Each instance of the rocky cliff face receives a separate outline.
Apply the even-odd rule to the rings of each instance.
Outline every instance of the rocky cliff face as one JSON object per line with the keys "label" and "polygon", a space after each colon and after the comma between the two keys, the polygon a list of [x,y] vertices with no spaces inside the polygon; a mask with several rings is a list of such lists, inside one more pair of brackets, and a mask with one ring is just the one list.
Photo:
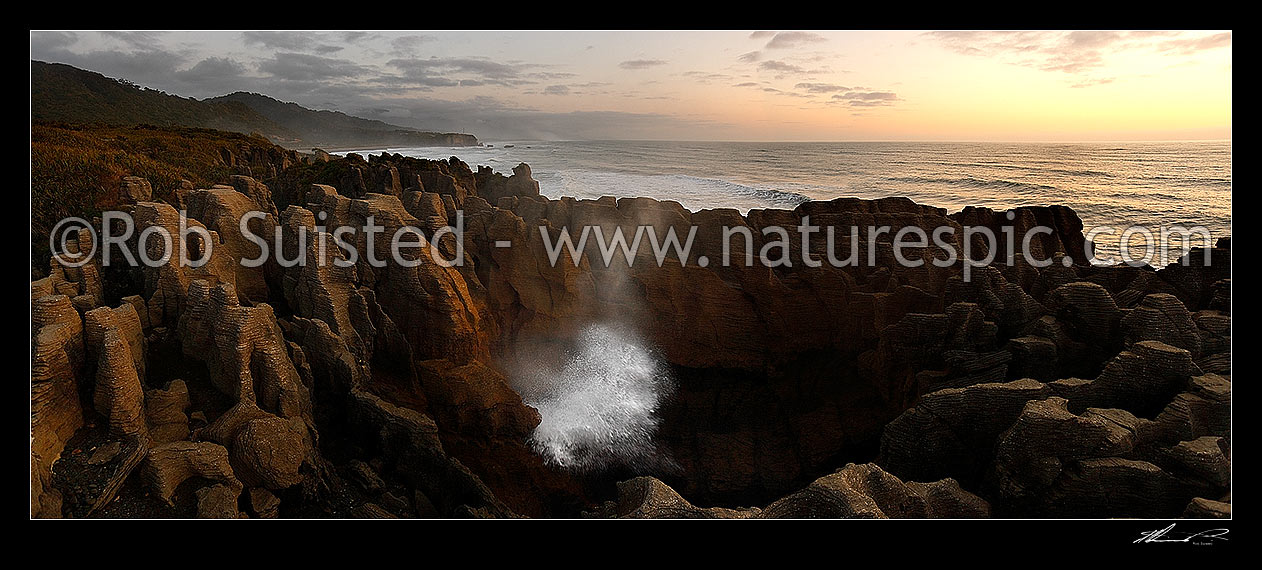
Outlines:
{"label": "rocky cliff face", "polygon": [[[809,202],[794,210],[686,210],[677,203],[642,198],[544,199],[525,164],[506,176],[459,162],[354,156],[294,163],[293,169],[319,167],[326,184],[305,184],[282,168],[273,187],[241,175],[209,189],[178,188],[171,203],[151,201],[155,190],[126,193],[137,233],[156,225],[178,234],[178,206],[215,244],[210,262],[196,269],[178,266],[179,249],[199,250],[198,241],[176,243],[173,261],[141,270],[50,265],[48,276],[32,283],[32,516],[480,516],[895,517],[1019,515],[1069,516],[1197,516],[1230,512],[1230,248],[1214,248],[1209,266],[1195,250],[1188,266],[1095,268],[1084,263],[1082,223],[1068,208],[968,209],[955,214],[900,198]],[[567,470],[540,453],[531,439],[545,418],[523,399],[522,369],[558,371],[594,323],[613,323],[642,337],[668,370],[672,389],[656,412],[655,463],[584,471]],[[1053,229],[1034,242],[1034,257],[1056,259],[1052,266],[977,267],[966,281],[961,268],[896,264],[891,237],[903,228],[956,227],[952,245],[961,249],[964,225],[1021,231],[1040,224]],[[639,260],[602,265],[596,240],[588,240],[584,262],[548,264],[547,243],[563,230],[591,225],[632,236],[640,225],[685,237],[696,226],[691,259],[666,258],[660,267],[645,246]],[[388,260],[388,240],[350,237],[354,263],[339,248],[317,246],[331,226],[363,226],[370,218],[389,235],[402,226],[420,227],[427,243],[406,253],[421,264],[373,266],[368,255]],[[807,251],[818,259],[872,250],[876,266],[807,266],[796,231],[804,216],[817,226],[890,226],[882,237],[837,236],[833,253],[818,239]],[[763,228],[786,227],[792,266],[722,265],[724,227],[747,229],[754,255],[772,241]],[[282,250],[259,268],[240,266],[259,252],[235,223],[250,209],[265,212],[251,232],[284,237]],[[429,260],[460,255],[465,264],[446,268]],[[935,250],[912,247],[903,256],[928,259]],[[461,222],[464,241],[438,230]],[[67,247],[90,250],[90,233]],[[737,236],[731,256],[739,261],[745,246]],[[280,264],[305,252],[307,264]]]}

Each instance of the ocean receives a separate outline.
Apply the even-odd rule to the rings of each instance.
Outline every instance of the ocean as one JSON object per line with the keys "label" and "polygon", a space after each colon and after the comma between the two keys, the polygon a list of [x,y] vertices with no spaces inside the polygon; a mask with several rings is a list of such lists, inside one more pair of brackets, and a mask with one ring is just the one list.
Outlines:
{"label": "ocean", "polygon": [[1105,225],[1117,232],[1097,236],[1096,243],[1104,251],[1115,251],[1121,230],[1138,224],[1157,232],[1162,225],[1204,226],[1215,239],[1231,234],[1231,141],[1181,142],[1038,143],[846,142],[801,143],[597,141],[536,142],[508,141],[482,147],[384,149],[407,156],[437,159],[455,156],[475,167],[484,164],[508,175],[519,162],[529,163],[543,195],[553,199],[565,196],[584,198],[644,196],[677,201],[690,210],[725,207],[746,211],[755,208],[791,208],[807,200],[826,200],[839,197],[877,198],[897,195],[954,212],[971,205],[995,208],[1059,204],[1074,208],[1088,230]]}

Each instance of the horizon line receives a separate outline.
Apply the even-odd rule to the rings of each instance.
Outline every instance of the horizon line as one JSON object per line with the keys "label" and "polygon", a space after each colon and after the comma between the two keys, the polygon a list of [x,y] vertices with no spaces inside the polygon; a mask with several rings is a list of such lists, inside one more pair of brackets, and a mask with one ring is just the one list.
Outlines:
{"label": "horizon line", "polygon": [[1165,143],[1188,142],[1231,142],[1232,138],[1164,139],[1108,139],[1062,140],[1053,139],[1031,140],[991,139],[791,139],[771,140],[749,139],[657,139],[653,138],[599,139],[504,139],[496,140],[479,138],[480,143],[490,142],[496,144],[576,142],[689,142],[712,143],[720,142],[741,143],[986,143],[1009,144],[1077,144],[1100,143]]}

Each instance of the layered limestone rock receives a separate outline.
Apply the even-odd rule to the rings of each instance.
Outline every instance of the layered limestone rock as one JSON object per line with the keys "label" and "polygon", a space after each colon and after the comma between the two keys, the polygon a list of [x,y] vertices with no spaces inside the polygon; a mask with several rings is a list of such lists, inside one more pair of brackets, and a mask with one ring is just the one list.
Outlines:
{"label": "layered limestone rock", "polygon": [[415,246],[398,248],[405,265],[398,264],[392,254],[390,240],[380,236],[393,236],[403,227],[419,227],[420,222],[409,213],[396,197],[368,193],[363,199],[352,201],[345,222],[356,227],[364,227],[370,218],[384,229],[370,245],[366,231],[356,233],[360,281],[374,289],[377,301],[404,334],[416,358],[446,358],[457,363],[472,359],[489,360],[488,338],[493,337],[494,324],[487,314],[479,283],[467,281],[460,268],[440,265],[435,259],[442,258],[424,236],[407,234],[400,240]]}
{"label": "layered limestone rock", "polygon": [[[356,287],[357,271],[327,233],[315,231],[316,221],[313,212],[297,206],[289,206],[280,218],[286,248],[281,252],[285,259],[299,260],[302,253],[307,261],[284,269],[283,285],[285,298],[299,316],[323,320],[357,357],[366,360],[371,356],[375,331],[368,313],[368,302]],[[305,244],[304,252],[298,249]]]}
{"label": "layered limestone rock", "polygon": [[953,276],[948,281],[943,303],[951,304],[965,302],[976,304],[985,316],[986,320],[994,322],[999,329],[995,332],[1003,337],[1016,336],[1031,323],[1047,313],[1047,309],[1018,284],[1007,279],[1000,270],[993,267],[977,268],[969,281],[965,281],[962,276]]}
{"label": "layered limestone rock", "polygon": [[180,441],[156,445],[151,448],[141,470],[142,475],[158,496],[165,501],[172,503],[177,487],[189,478],[196,477],[207,479],[225,486],[239,494],[242,488],[241,482],[236,477],[228,460],[228,450],[222,446],[208,442],[198,442]]}
{"label": "layered limestone rock", "polygon": [[1085,459],[1079,462],[1076,469],[1065,476],[1042,502],[1049,507],[1042,513],[1046,516],[1069,517],[1078,512],[1091,517],[1128,517],[1155,518],[1177,516],[1191,498],[1177,479],[1150,462],[1116,457]]}
{"label": "layered limestone rock", "polygon": [[231,285],[221,284],[212,290],[201,280],[192,283],[188,297],[188,308],[181,317],[179,330],[186,356],[204,362],[214,387],[235,401],[235,405],[205,428],[201,436],[229,447],[235,476],[249,485],[278,489],[288,488],[304,480],[303,465],[316,465],[321,462],[315,444],[313,407],[310,392],[290,358],[290,345],[285,340],[270,306],[263,304],[252,307],[242,307]]}
{"label": "layered limestone rock", "polygon": [[352,391],[348,405],[349,419],[358,437],[366,437],[385,459],[384,468],[387,473],[403,480],[435,501],[432,505],[441,513],[473,515],[497,518],[506,518],[516,516],[481,480],[459,461],[447,456],[439,439],[437,426],[431,418],[414,410],[394,405],[367,391],[357,389]]}
{"label": "layered limestone rock", "polygon": [[[1081,220],[1068,208],[967,209],[955,214],[900,198],[807,202],[792,210],[688,210],[675,202],[644,198],[546,199],[526,164],[506,176],[453,159],[431,162],[397,156],[240,156],[225,154],[233,178],[205,190],[183,183],[166,198],[189,212],[187,221],[138,180],[123,181],[138,235],[157,226],[178,237],[182,226],[206,229],[206,235],[174,239],[165,263],[132,271],[103,268],[97,256],[79,268],[52,264],[48,277],[32,282],[32,515],[51,516],[84,510],[63,504],[53,467],[72,437],[112,437],[137,442],[118,454],[99,500],[111,501],[137,462],[144,481],[180,516],[567,516],[596,507],[596,516],[739,518],[781,516],[957,517],[1008,516],[1216,516],[1230,512],[1230,248],[1224,242],[1161,269],[1087,266]],[[638,333],[670,372],[674,390],[654,412],[661,422],[653,441],[668,460],[652,467],[680,491],[648,476],[620,483],[617,501],[596,506],[624,471],[578,476],[545,462],[526,444],[541,418],[515,391],[514,368],[534,357],[558,365],[593,323],[614,322]],[[952,228],[946,242],[961,251],[963,226],[984,226],[999,236],[1047,226],[1031,243],[1037,265],[1016,255],[1013,266],[975,267],[933,264],[938,248],[893,246],[902,229]],[[638,258],[602,260],[601,246],[620,230],[629,243],[642,231]],[[254,209],[265,214],[247,227],[274,251],[261,267],[240,264],[258,253],[237,222]],[[552,263],[548,252],[564,231],[577,243],[589,227],[578,264],[563,250]],[[407,267],[390,258],[390,236],[403,227],[416,228],[403,252]],[[654,249],[671,233],[693,247],[683,259],[669,247],[659,265]],[[125,248],[158,260],[165,244],[131,238]],[[104,420],[100,436],[84,425],[80,392]],[[994,254],[1001,262],[1014,251],[973,238],[974,256]],[[87,231],[66,240],[66,253],[93,250]],[[876,464],[837,466],[880,445]],[[344,252],[328,228],[357,227]],[[207,264],[189,268],[179,260],[213,250]],[[810,227],[831,227],[836,233],[801,242]],[[370,221],[382,228],[371,243],[362,228]],[[463,225],[463,242],[443,228]],[[693,505],[765,505],[761,508],[697,507]]]}
{"label": "layered limestone rock", "polygon": [[35,442],[35,452],[44,457],[56,458],[64,444],[82,423],[76,378],[85,358],[83,322],[66,295],[47,295],[33,302],[32,313],[34,336],[33,342],[31,402],[32,424],[32,437]]}
{"label": "layered limestone rock", "polygon": [[[1158,276],[1174,288],[1174,293],[1186,306],[1198,308],[1207,307],[1215,298],[1224,295],[1218,282],[1231,278],[1231,251],[1228,244],[1223,244],[1229,247],[1193,248],[1176,262],[1171,263],[1158,271]],[[1230,287],[1227,283],[1228,297]]]}
{"label": "layered limestone rock", "polygon": [[51,486],[51,467],[61,454],[67,442],[83,424],[83,413],[78,394],[78,382],[85,359],[83,321],[66,295],[45,295],[32,301],[31,422],[31,517],[58,517],[61,513],[61,493]]}
{"label": "layered limestone rock", "polygon": [[694,506],[663,482],[653,477],[640,477],[617,483],[618,501],[607,504],[592,516],[606,518],[651,519],[660,518],[705,519],[738,519],[755,517],[759,513],[759,509],[701,508]]}
{"label": "layered limestone rock", "polygon": [[1189,352],[1158,341],[1140,341],[1110,360],[1101,374],[1094,381],[1067,389],[1065,393],[1077,407],[1120,407],[1142,414],[1147,414],[1158,410],[1185,386],[1193,375],[1198,375],[1200,371],[1193,362]]}
{"label": "layered limestone rock", "polygon": [[277,210],[270,191],[266,185],[249,176],[235,175],[231,177],[231,187],[241,194],[249,198],[259,210],[268,213],[274,218],[277,216]]}
{"label": "layered limestone rock", "polygon": [[[264,205],[260,205],[259,198],[267,196],[265,187],[249,178],[237,176],[234,181],[235,187],[217,187],[189,192],[185,199],[188,216],[199,221],[218,238],[214,246],[214,256],[230,260],[233,271],[232,282],[241,298],[257,302],[266,302],[269,294],[268,274],[277,271],[274,263],[263,264],[261,272],[257,266],[249,266],[241,261],[259,259],[263,251],[241,231],[241,222],[245,219],[249,233],[267,244],[267,252],[271,253],[276,248],[274,238],[277,221],[276,209],[269,197]],[[246,218],[251,212],[261,212],[263,216]],[[254,192],[253,196],[246,191]]]}
{"label": "layered limestone rock", "polygon": [[153,192],[152,187],[148,180],[142,177],[130,176],[125,176],[122,180],[120,191],[120,196],[124,202],[146,202],[152,199]]}
{"label": "layered limestone rock", "polygon": [[906,483],[871,463],[863,465],[850,464],[835,473],[816,480],[803,490],[772,503],[759,514],[764,518],[976,518],[989,516],[990,508],[986,501],[961,489],[955,481],[948,479],[927,484]]}
{"label": "layered limestone rock", "polygon": [[1045,302],[1050,313],[1055,318],[1054,322],[1045,321],[1031,328],[1035,336],[1044,336],[1057,344],[1058,357],[1057,362],[1067,362],[1070,369],[1062,371],[1074,374],[1094,374],[1094,367],[1121,348],[1119,330],[1122,314],[1113,298],[1105,288],[1094,283],[1079,281],[1063,285],[1050,292]]}
{"label": "layered limestone rock", "polygon": [[990,507],[986,501],[960,488],[954,480],[948,479],[931,483],[904,482],[873,464],[858,465],[852,463],[832,474],[819,478],[803,489],[773,502],[764,508],[747,508],[731,509],[718,507],[704,508],[694,506],[669,486],[654,477],[639,477],[618,483],[618,501],[607,503],[588,516],[607,518],[687,518],[691,519],[798,518],[977,518],[990,516]]}
{"label": "layered limestone rock", "polygon": [[238,509],[240,490],[229,485],[219,484],[201,488],[196,491],[197,503],[197,518],[233,519],[246,517]]}
{"label": "layered limestone rock", "polygon": [[[804,215],[812,225],[890,225],[894,232],[906,226],[952,225],[944,211],[894,199],[870,202],[849,200],[805,204],[796,211],[754,210],[746,218],[731,210],[710,210],[691,214],[677,203],[647,199],[539,201],[526,196],[503,201],[513,212],[497,207],[466,207],[466,249],[478,260],[491,260],[484,279],[480,262],[478,278],[487,283],[493,313],[500,317],[504,338],[565,340],[601,314],[614,313],[631,322],[644,323],[656,344],[664,348],[669,361],[684,366],[764,370],[786,355],[859,343],[856,331],[876,331],[861,318],[880,309],[881,294],[903,283],[927,292],[939,292],[953,270],[926,263],[915,269],[895,264],[891,244],[877,240],[872,245],[881,268],[893,268],[893,274],[884,276],[878,295],[852,300],[852,293],[875,272],[871,267],[804,266],[798,229]],[[608,268],[603,263],[595,228],[609,241],[619,229],[630,243],[640,226],[651,227],[661,245],[672,229],[682,245],[695,224],[692,259],[680,260],[668,254],[659,268],[645,230],[639,259],[629,266],[619,253]],[[549,259],[539,226],[547,229],[549,243],[555,243],[564,228],[577,244],[582,227],[591,227],[579,265],[563,254],[557,264],[542,266],[534,260]],[[791,266],[771,270],[759,263],[746,266],[746,248],[755,259],[769,245],[768,258],[786,258]],[[785,239],[783,249],[762,229],[781,225],[794,239]],[[811,242],[814,261],[827,259],[825,239]],[[850,236],[836,236],[838,258],[850,251]],[[853,243],[865,256],[869,244],[862,234]],[[818,334],[799,335],[793,326],[812,327]],[[736,228],[730,241],[722,238],[721,226]],[[904,314],[891,306],[889,324]],[[495,248],[499,241],[513,242],[513,248]],[[729,264],[723,267],[725,242]],[[700,268],[701,255],[710,263]],[[919,251],[908,247],[908,258]]]}
{"label": "layered limestone rock", "polygon": [[[132,367],[138,382],[143,383],[146,369],[146,339],[140,317],[133,304],[125,303],[116,308],[100,307],[87,311],[84,315],[85,345],[90,359],[107,358],[119,366],[126,365]],[[108,403],[102,401],[103,394],[98,371],[98,382],[95,389],[94,403],[98,412],[107,417]],[[123,353],[117,355],[104,345],[111,332]]]}
{"label": "layered limestone rock", "polygon": [[77,231],[68,232],[63,236],[64,242],[60,244],[58,256],[53,256],[49,261],[49,275],[32,283],[32,302],[46,295],[64,295],[71,299],[71,304],[82,312],[94,307],[101,302],[103,294],[103,285],[101,276],[100,249],[94,239],[94,233],[86,228],[81,228]]}
{"label": "layered limestone rock", "polygon": [[[988,229],[996,238],[995,258],[1000,260],[1013,259],[1013,264],[1004,271],[1015,277],[1022,287],[1029,289],[1040,274],[1022,252],[1038,263],[1055,259],[1057,265],[1061,265],[1059,256],[1068,256],[1075,264],[1085,264],[1092,254],[1082,233],[1083,223],[1073,210],[1064,206],[1049,206],[1044,207],[1022,207],[1006,211],[997,211],[982,207],[967,207],[950,217],[961,225]],[[974,251],[989,253],[989,244],[983,235],[975,235]],[[1019,240],[1030,234],[1029,249],[1022,250]],[[1015,237],[1013,244],[1018,249],[1009,251],[1007,238],[1009,234]],[[1029,233],[1036,227],[1046,228],[1052,231]]]}
{"label": "layered limestone rock", "polygon": [[186,357],[205,362],[212,384],[222,392],[237,401],[256,403],[259,408],[285,418],[311,419],[311,403],[308,388],[302,384],[297,371],[288,357],[288,348],[270,306],[263,304],[252,307],[241,306],[233,286],[221,283],[212,290],[207,282],[199,280],[191,283],[188,295],[188,310],[180,317],[179,330]]}
{"label": "layered limestone rock", "polygon": [[940,390],[923,396],[915,407],[908,410],[887,425],[882,436],[880,454],[877,463],[890,472],[906,479],[931,480],[951,477],[976,483],[992,456],[992,450],[999,436],[1016,421],[1028,401],[1053,395],[1048,385],[1029,379],[997,384],[980,384],[962,388]]}
{"label": "layered limestone rock", "polygon": [[537,410],[523,403],[520,395],[512,389],[507,378],[477,361],[458,366],[444,360],[418,362],[418,377],[427,402],[425,409],[436,421],[445,451],[467,465],[503,500],[521,514],[537,515],[548,511],[548,498],[554,502],[577,502],[581,492],[569,477],[549,469],[540,456],[531,449],[528,440],[542,418]]}
{"label": "layered limestone rock", "polygon": [[1227,519],[1231,518],[1231,504],[1227,502],[1212,500],[1198,497],[1191,500],[1186,508],[1182,516],[1186,518]]}
{"label": "layered limestone rock", "polygon": [[1114,358],[1096,380],[1064,379],[1045,384],[1026,379],[1006,385],[981,385],[927,394],[920,403],[887,426],[878,463],[897,475],[919,478],[954,476],[990,491],[1004,512],[1057,516],[1115,516],[1176,517],[1193,496],[1217,497],[1228,491],[1230,382],[1217,375],[1191,376],[1197,372],[1187,352],[1156,341],[1140,341]]}
{"label": "layered limestone rock", "polygon": [[1209,374],[1192,378],[1185,391],[1178,394],[1172,400],[1155,418],[1154,437],[1167,442],[1191,440],[1209,435],[1226,436],[1230,434],[1231,414],[1231,382],[1220,375]]}
{"label": "layered limestone rock", "polygon": [[1188,441],[1182,441],[1173,446],[1161,450],[1155,461],[1172,473],[1183,478],[1186,483],[1197,488],[1196,493],[1206,496],[1220,496],[1230,490],[1231,469],[1230,460],[1230,443],[1227,438],[1215,436],[1206,436]]}
{"label": "layered limestone rock", "polygon": [[189,419],[186,413],[190,405],[189,393],[186,383],[182,380],[174,380],[164,389],[151,389],[145,392],[145,407],[150,437],[154,444],[158,444],[184,440],[189,436]]}
{"label": "layered limestone rock", "polygon": [[97,373],[95,402],[98,413],[108,419],[110,435],[122,439],[148,441],[149,437],[145,411],[143,387],[130,354],[127,342],[122,339],[116,331],[106,331],[101,347]]}
{"label": "layered limestone rock", "polygon": [[1144,297],[1139,306],[1132,310],[1122,319],[1121,324],[1124,336],[1124,342],[1128,345],[1147,340],[1160,341],[1172,346],[1186,350],[1195,358],[1199,357],[1201,352],[1201,333],[1188,310],[1174,295],[1164,294],[1152,294]]}
{"label": "layered limestone rock", "polygon": [[[860,365],[870,374],[889,379],[889,385],[899,391],[890,390],[889,397],[912,397],[942,388],[1003,381],[1007,375],[1007,366],[1013,355],[997,348],[996,337],[999,327],[987,320],[977,304],[960,302],[947,307],[945,314],[909,313],[898,322],[882,329],[876,351],[860,355]],[[914,390],[907,390],[907,386],[915,386]]]}
{"label": "layered limestone rock", "polygon": [[539,196],[539,183],[532,178],[532,171],[528,165],[522,163],[514,167],[511,176],[506,177],[501,174],[492,172],[490,168],[480,166],[476,175],[478,195],[492,204],[498,203],[501,198],[514,197]]}
{"label": "layered limestone rock", "polygon": [[[1041,502],[1058,492],[1050,489],[1064,484],[1063,478],[1070,478],[1082,467],[1082,462],[1091,459],[1129,456],[1136,447],[1136,426],[1139,420],[1124,411],[1113,412],[1090,409],[1081,416],[1069,412],[1065,398],[1054,397],[1029,402],[1011,428],[999,437],[994,467],[1000,497],[1009,502]],[[1052,504],[1023,505],[1025,511],[1044,512],[1057,506]]]}
{"label": "layered limestone rock", "polygon": [[233,470],[248,484],[264,486],[269,489],[285,489],[301,481],[302,476],[299,470],[306,458],[305,425],[273,416],[259,418],[248,421],[237,432],[232,443],[232,462],[237,468]]}
{"label": "layered limestone rock", "polygon": [[[144,279],[144,296],[149,313],[147,320],[151,326],[161,326],[174,328],[185,305],[185,298],[194,279],[213,284],[234,284],[237,262],[226,255],[214,255],[215,247],[219,242],[218,233],[207,230],[210,240],[195,232],[187,232],[185,239],[179,239],[181,227],[198,227],[205,229],[204,225],[195,220],[181,220],[179,212],[165,203],[143,202],[135,206],[133,214],[135,220],[137,236],[142,235],[151,227],[161,227],[172,238],[171,249],[167,249],[163,240],[152,237],[145,244],[136,246],[145,248],[147,259],[166,261],[155,268],[147,265],[142,268]],[[209,258],[203,255],[207,248],[205,241],[209,241]],[[204,259],[203,264],[196,266],[191,263]]]}

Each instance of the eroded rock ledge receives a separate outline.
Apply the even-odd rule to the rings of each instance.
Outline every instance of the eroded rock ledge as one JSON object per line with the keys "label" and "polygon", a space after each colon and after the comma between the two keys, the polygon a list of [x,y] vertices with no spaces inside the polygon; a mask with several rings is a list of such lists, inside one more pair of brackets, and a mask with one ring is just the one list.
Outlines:
{"label": "eroded rock ledge", "polygon": [[[152,202],[147,180],[129,178],[122,192],[140,232],[157,225],[178,236],[179,208],[215,242],[210,264],[180,268],[177,255],[160,267],[122,270],[93,262],[75,269],[51,263],[47,277],[32,283],[32,516],[357,516],[553,516],[714,517],[1219,516],[1230,513],[1230,242],[1167,268],[1087,266],[1081,222],[1068,207],[1030,207],[1003,213],[974,207],[955,214],[900,198],[809,202],[793,210],[686,210],[677,203],[644,198],[544,199],[525,164],[508,176],[450,161],[322,156],[326,185],[280,176],[274,189],[243,175],[209,189],[177,188],[174,203]],[[541,416],[512,389],[512,367],[525,355],[562,354],[588,324],[611,320],[633,327],[661,352],[678,385],[663,409],[657,441],[676,466],[641,478],[633,469],[578,476],[545,462],[527,443]],[[593,242],[582,265],[548,263],[539,226],[554,236],[563,228],[652,226],[660,233],[698,226],[693,255],[722,258],[721,227],[748,227],[757,253],[766,242],[760,229],[777,224],[792,232],[806,215],[816,226],[891,226],[874,244],[876,267],[767,267],[651,261],[602,267]],[[345,254],[333,246],[321,252],[309,238],[306,266],[240,266],[257,253],[235,222],[252,209],[266,214],[250,226],[255,235],[285,235],[285,259],[296,256],[299,228],[362,226],[370,216],[387,230],[417,226],[428,236],[464,215],[464,266],[372,267],[362,233],[354,239],[359,262],[343,269],[330,263]],[[895,264],[890,237],[903,227],[945,227],[977,226],[1052,227],[1033,243],[1033,256],[1057,261],[1045,269],[1026,264],[978,269],[966,283],[961,268]],[[458,245],[449,235],[413,254],[453,256]],[[71,250],[90,249],[90,234],[81,231]],[[800,241],[793,239],[789,258],[801,260]],[[838,251],[848,251],[849,236],[838,236]],[[376,258],[389,257],[378,239]]]}

